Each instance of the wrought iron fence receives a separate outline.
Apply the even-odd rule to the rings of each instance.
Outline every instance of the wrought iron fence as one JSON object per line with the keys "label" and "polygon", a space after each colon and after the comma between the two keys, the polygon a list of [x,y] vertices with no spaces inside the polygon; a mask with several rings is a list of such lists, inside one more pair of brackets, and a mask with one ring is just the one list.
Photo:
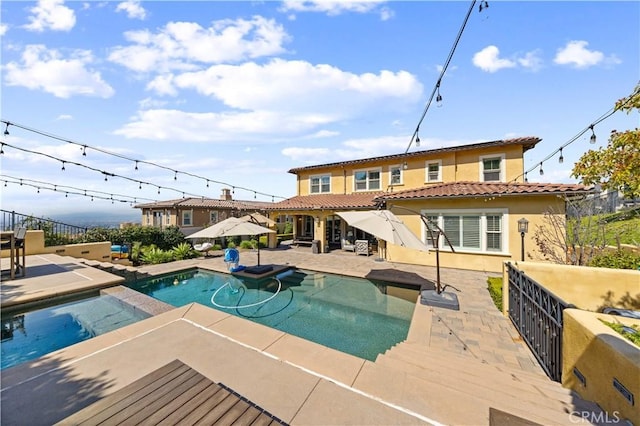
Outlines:
{"label": "wrought iron fence", "polygon": [[552,380],[560,382],[562,371],[562,346],[563,310],[572,306],[550,292],[542,286],[509,263],[507,263],[507,267],[509,283],[509,317],[525,341],[532,351],[547,374]]}
{"label": "wrought iron fence", "polygon": [[45,231],[45,246],[50,246],[73,241],[82,236],[87,232],[87,228],[63,223],[49,219],[36,217],[32,215],[28,215],[17,213],[13,211],[0,210],[0,228],[3,230],[13,230],[20,226],[27,226],[27,229],[37,230],[41,230]]}

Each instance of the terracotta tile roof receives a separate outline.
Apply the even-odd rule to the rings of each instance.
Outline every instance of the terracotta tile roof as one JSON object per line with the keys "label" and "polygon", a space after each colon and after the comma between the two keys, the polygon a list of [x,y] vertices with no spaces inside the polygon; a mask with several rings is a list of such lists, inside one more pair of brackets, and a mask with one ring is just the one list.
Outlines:
{"label": "terracotta tile roof", "polygon": [[318,194],[303,196],[296,196],[270,205],[266,210],[307,210],[330,209],[369,209],[376,206],[375,199],[385,194],[383,192],[375,191],[377,192],[367,192],[347,194]]}
{"label": "terracotta tile roof", "polygon": [[461,198],[481,196],[490,196],[537,195],[560,194],[583,194],[591,192],[590,188],[583,185],[573,184],[543,183],[513,183],[491,182],[449,182],[451,183],[434,184],[420,188],[392,193],[387,193],[380,197],[379,200],[421,199],[432,198]]}
{"label": "terracotta tile roof", "polygon": [[229,209],[254,210],[263,210],[268,206],[270,206],[274,203],[268,202],[264,202],[240,200],[228,200],[207,198],[189,197],[190,198],[185,198],[162,201],[136,205],[135,208],[206,208]]}
{"label": "terracotta tile roof", "polygon": [[417,151],[406,153],[397,154],[353,160],[301,167],[290,169],[288,173],[296,174],[302,171],[317,169],[328,168],[339,166],[362,164],[378,161],[391,160],[404,160],[409,158],[418,157],[446,152],[462,151],[473,150],[482,148],[515,145],[523,145],[523,153],[532,148],[542,140],[540,138],[531,136],[486,142],[427,150]]}

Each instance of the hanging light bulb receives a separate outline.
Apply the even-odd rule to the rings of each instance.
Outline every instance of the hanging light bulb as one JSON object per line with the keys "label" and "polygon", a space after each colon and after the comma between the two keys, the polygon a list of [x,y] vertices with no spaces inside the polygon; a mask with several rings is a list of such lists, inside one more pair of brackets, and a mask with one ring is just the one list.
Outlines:
{"label": "hanging light bulb", "polygon": [[593,125],[591,125],[590,128],[592,132],[592,134],[590,138],[590,142],[591,144],[595,144],[596,142],[596,135],[594,131]]}
{"label": "hanging light bulb", "polygon": [[544,175],[544,171],[542,167],[542,163],[541,161],[540,166],[539,172],[542,177]]}
{"label": "hanging light bulb", "polygon": [[257,197],[257,195],[255,191],[254,192],[254,199],[258,198]]}
{"label": "hanging light bulb", "polygon": [[209,181],[207,178],[206,183],[206,187],[209,188]]}
{"label": "hanging light bulb", "polygon": [[564,160],[562,149],[561,147],[560,150],[559,163],[562,164]]}
{"label": "hanging light bulb", "polygon": [[142,189],[141,183],[139,183],[139,189]]}
{"label": "hanging light bulb", "polygon": [[174,180],[177,180],[177,173],[179,172],[175,171],[173,172],[175,172],[174,176]]}
{"label": "hanging light bulb", "polygon": [[272,196],[272,204],[274,201],[274,196]]}
{"label": "hanging light bulb", "polygon": [[85,144],[82,149],[83,149],[82,155],[85,156],[86,156],[86,150],[87,146]]}
{"label": "hanging light bulb", "polygon": [[440,86],[438,82],[437,89],[437,94],[436,99],[437,107],[442,107],[442,101],[443,99],[439,91],[439,88]]}
{"label": "hanging light bulb", "polygon": [[40,189],[41,188],[37,187],[37,193],[40,193]]}
{"label": "hanging light bulb", "polygon": [[4,149],[3,151],[4,144],[1,144],[0,147],[0,154],[4,154]]}
{"label": "hanging light bulb", "polygon": [[62,166],[61,170],[63,171],[67,170],[65,168],[65,163],[66,162],[62,161]]}
{"label": "hanging light bulb", "polygon": [[54,185],[54,192],[57,191],[57,185]]}
{"label": "hanging light bulb", "polygon": [[92,195],[91,197],[91,201],[93,202],[94,201],[94,197]]}
{"label": "hanging light bulb", "polygon": [[10,122],[6,122],[6,126],[5,128],[4,135],[6,136],[10,135],[9,130],[8,132],[8,128],[10,124]]}
{"label": "hanging light bulb", "polygon": [[68,192],[65,192],[65,198],[69,197],[68,196]]}
{"label": "hanging light bulb", "polygon": [[136,160],[135,163],[135,170],[138,170],[138,160]]}

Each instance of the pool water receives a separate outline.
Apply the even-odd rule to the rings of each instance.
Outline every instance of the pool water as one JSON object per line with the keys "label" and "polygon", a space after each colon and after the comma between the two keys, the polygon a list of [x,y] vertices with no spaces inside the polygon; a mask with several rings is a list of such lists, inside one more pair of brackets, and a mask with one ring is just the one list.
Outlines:
{"label": "pool water", "polygon": [[406,338],[415,304],[403,299],[383,294],[376,285],[368,280],[303,270],[296,270],[281,279],[282,285],[278,293],[279,282],[272,278],[257,280],[243,280],[231,275],[206,271],[192,271],[126,284],[131,288],[177,307],[196,302],[282,331],[366,359],[375,360],[376,356]]}
{"label": "pool water", "polygon": [[2,316],[0,349],[1,353],[1,369],[11,367],[83,341],[149,317],[151,315],[135,310],[112,296],[104,295],[27,312]]}

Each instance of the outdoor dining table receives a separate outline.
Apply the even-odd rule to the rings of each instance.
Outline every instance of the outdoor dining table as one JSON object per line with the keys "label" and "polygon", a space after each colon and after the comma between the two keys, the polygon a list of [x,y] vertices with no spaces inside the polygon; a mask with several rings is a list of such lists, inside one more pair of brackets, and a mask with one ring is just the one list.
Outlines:
{"label": "outdoor dining table", "polygon": [[19,256],[16,256],[15,251],[15,235],[14,231],[0,231],[0,238],[3,242],[3,246],[5,241],[9,241],[10,253],[10,279],[15,279],[15,273],[17,265],[16,264],[16,259],[19,263]]}

